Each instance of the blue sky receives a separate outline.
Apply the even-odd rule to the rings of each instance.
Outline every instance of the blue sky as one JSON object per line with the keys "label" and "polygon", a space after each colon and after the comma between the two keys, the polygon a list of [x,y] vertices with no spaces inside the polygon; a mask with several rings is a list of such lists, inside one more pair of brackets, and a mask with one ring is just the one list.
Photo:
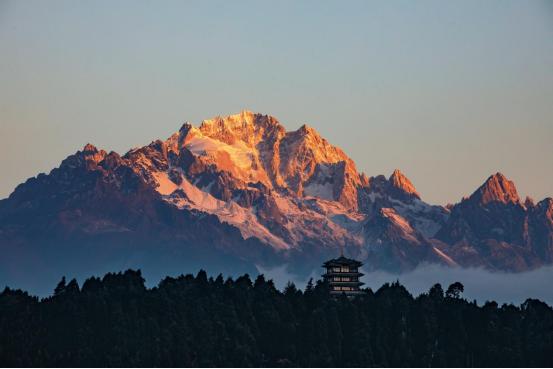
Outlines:
{"label": "blue sky", "polygon": [[124,151],[170,135],[185,121],[198,123],[203,119],[247,109],[274,115],[291,131],[306,122],[353,158],[359,169],[369,175],[388,174],[398,167],[413,181],[425,200],[434,203],[455,202],[481,184],[487,176],[499,170],[515,181],[520,193],[539,199],[553,194],[553,3],[549,1],[348,1],[234,2],[68,1],[0,1],[0,198],[6,197],[21,181],[57,166],[61,160],[89,142],[107,150]]}

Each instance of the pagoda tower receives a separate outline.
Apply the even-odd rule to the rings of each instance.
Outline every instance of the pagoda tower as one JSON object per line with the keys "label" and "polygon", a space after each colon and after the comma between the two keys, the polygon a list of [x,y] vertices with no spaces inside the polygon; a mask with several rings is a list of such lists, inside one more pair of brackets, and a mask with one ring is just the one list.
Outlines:
{"label": "pagoda tower", "polygon": [[337,295],[344,294],[349,297],[365,293],[359,289],[364,283],[359,280],[363,273],[359,272],[359,267],[362,267],[362,263],[356,260],[347,258],[342,255],[338,258],[329,260],[324,263],[323,266],[327,271],[323,275],[324,280],[328,283],[331,295]]}

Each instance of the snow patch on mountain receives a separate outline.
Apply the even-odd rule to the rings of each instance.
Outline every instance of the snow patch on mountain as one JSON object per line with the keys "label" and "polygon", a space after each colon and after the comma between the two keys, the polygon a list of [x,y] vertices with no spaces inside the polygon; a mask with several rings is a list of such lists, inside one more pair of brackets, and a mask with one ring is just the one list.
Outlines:
{"label": "snow patch on mountain", "polygon": [[397,214],[394,210],[395,209],[387,208],[382,208],[381,211],[383,216],[392,220],[392,222],[399,226],[402,229],[406,232],[410,233],[414,231],[413,230],[410,224],[403,218]]}
{"label": "snow patch on mountain", "polygon": [[447,265],[454,267],[460,266],[453,260],[453,259],[438,248],[437,247],[433,247],[433,251],[443,260],[445,261]]}
{"label": "snow patch on mountain", "polygon": [[216,215],[222,221],[237,227],[245,239],[255,237],[279,249],[286,249],[290,247],[281,239],[272,234],[267,228],[260,224],[256,216],[251,209],[245,209],[233,201],[226,202],[217,199],[208,193],[201,190],[192,184],[183,176],[181,176],[181,184],[174,183],[165,172],[152,173],[158,186],[156,189],[164,198],[167,201],[182,209],[192,209]]}
{"label": "snow patch on mountain", "polygon": [[402,216],[409,219],[412,225],[422,234],[427,238],[431,238],[439,231],[443,224],[447,219],[447,212],[445,208],[430,205],[418,199],[413,199],[409,204],[401,201],[392,199],[393,208]]}
{"label": "snow patch on mountain", "polygon": [[234,165],[242,169],[252,169],[252,159],[254,154],[251,149],[246,146],[243,142],[239,141],[232,145],[227,144],[199,134],[190,139],[184,146],[197,156],[207,156],[211,159],[215,160],[220,159],[222,153],[226,153]]}

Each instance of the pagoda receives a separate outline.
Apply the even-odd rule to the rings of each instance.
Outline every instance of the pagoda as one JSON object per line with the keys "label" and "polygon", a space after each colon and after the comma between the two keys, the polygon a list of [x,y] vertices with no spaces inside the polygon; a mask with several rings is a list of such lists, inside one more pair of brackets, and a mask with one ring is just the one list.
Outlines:
{"label": "pagoda", "polygon": [[362,267],[362,263],[356,260],[347,258],[342,255],[338,258],[329,260],[324,263],[322,267],[326,269],[326,273],[323,276],[324,280],[329,284],[331,295],[337,295],[344,294],[349,297],[365,293],[360,288],[364,283],[359,280],[363,273],[359,272],[359,267]]}

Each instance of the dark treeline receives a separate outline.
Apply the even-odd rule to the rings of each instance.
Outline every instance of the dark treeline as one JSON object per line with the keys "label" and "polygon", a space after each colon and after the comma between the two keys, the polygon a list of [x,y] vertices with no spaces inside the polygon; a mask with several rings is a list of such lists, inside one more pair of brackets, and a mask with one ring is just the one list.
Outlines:
{"label": "dark treeline", "polygon": [[80,287],[74,279],[68,283],[62,280],[51,297],[40,300],[21,291],[6,288],[0,296],[0,365],[7,366],[300,366],[417,366],[505,366],[553,366],[553,309],[539,300],[528,300],[519,307],[511,305],[500,306],[493,302],[480,306],[462,298],[463,286],[457,282],[444,291],[440,285],[435,285],[427,293],[414,298],[400,283],[386,284],[374,293],[368,289],[366,295],[355,299],[331,298],[323,282],[309,283],[304,292],[289,284],[282,293],[261,275],[253,281],[246,275],[236,279],[210,278],[202,271],[196,276],[189,275],[165,279],[155,288],[147,289],[140,272],[129,271],[89,279]]}

